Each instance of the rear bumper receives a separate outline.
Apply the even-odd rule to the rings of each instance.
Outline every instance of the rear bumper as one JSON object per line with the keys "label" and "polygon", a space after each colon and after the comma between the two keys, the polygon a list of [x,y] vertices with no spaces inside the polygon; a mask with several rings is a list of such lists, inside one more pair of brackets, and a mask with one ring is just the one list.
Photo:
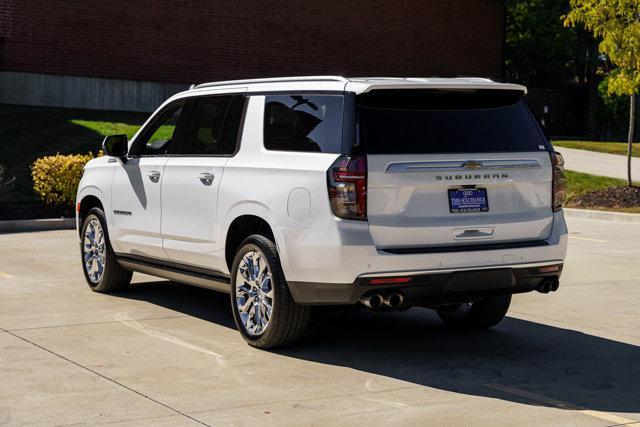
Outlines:
{"label": "rear bumper", "polygon": [[[535,265],[448,271],[435,271],[401,276],[410,281],[400,284],[379,284],[371,283],[377,276],[361,276],[355,282],[343,284],[308,282],[288,282],[293,297],[298,303],[306,305],[352,305],[365,296],[376,294],[386,295],[398,293],[402,294],[406,305],[426,305],[426,306],[469,301],[476,297],[493,294],[510,294],[528,292],[539,288],[542,284],[558,280],[562,271],[562,263],[544,263]],[[554,271],[546,271],[554,267],[558,268]]]}
{"label": "rear bumper", "polygon": [[[552,229],[548,238],[531,242],[521,242],[480,246],[464,251],[442,248],[434,250],[395,252],[378,250],[373,243],[367,222],[336,220],[332,227],[312,229],[280,229],[277,238],[281,262],[295,300],[304,304],[350,304],[356,301],[361,294],[359,285],[364,278],[378,276],[404,276],[429,277],[429,284],[423,284],[438,293],[438,282],[442,289],[452,273],[458,275],[464,272],[490,270],[499,271],[504,270],[513,271],[516,278],[515,292],[525,292],[528,284],[518,279],[529,267],[562,264],[566,256],[568,235],[563,211],[555,212]],[[415,279],[414,285],[421,284]]]}

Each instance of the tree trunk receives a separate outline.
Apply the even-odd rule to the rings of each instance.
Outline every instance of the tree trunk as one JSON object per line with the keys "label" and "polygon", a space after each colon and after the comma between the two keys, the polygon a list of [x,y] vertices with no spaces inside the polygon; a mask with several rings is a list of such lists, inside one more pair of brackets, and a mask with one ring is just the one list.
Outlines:
{"label": "tree trunk", "polygon": [[627,172],[628,186],[631,187],[632,185],[631,167],[632,151],[632,145],[634,136],[635,118],[635,113],[636,95],[632,94],[630,98],[630,114],[629,131],[628,138],[627,161]]}

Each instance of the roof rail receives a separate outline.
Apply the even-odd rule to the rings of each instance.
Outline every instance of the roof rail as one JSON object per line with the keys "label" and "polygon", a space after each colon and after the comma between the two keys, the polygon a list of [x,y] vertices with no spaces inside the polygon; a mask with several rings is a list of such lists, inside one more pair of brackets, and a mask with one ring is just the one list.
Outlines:
{"label": "roof rail", "polygon": [[341,76],[303,76],[299,77],[289,77],[267,78],[252,79],[211,82],[199,84],[194,86],[194,89],[222,86],[261,83],[297,82],[304,81],[325,81],[348,82],[348,80]]}
{"label": "roof rail", "polygon": [[494,83],[494,80],[487,78],[483,77],[479,77],[468,76],[464,77],[455,77],[455,79],[462,80],[468,80],[481,81],[490,83]]}

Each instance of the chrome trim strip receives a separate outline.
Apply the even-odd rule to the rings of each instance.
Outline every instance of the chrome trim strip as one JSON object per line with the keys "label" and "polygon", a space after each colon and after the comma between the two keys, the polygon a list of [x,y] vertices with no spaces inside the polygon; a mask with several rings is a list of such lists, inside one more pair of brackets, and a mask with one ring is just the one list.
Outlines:
{"label": "chrome trim strip", "polygon": [[528,268],[541,267],[559,264],[563,264],[564,260],[552,260],[542,262],[502,264],[486,266],[482,266],[459,268],[425,270],[413,270],[397,271],[363,274],[356,277],[360,278],[387,277],[412,275],[431,274],[483,270],[505,268]]}
{"label": "chrome trim strip", "polygon": [[496,170],[533,169],[537,169],[542,167],[537,159],[518,159],[510,160],[498,159],[476,160],[468,159],[470,160],[448,161],[426,161],[388,163],[384,173],[421,172],[454,171],[466,171]]}

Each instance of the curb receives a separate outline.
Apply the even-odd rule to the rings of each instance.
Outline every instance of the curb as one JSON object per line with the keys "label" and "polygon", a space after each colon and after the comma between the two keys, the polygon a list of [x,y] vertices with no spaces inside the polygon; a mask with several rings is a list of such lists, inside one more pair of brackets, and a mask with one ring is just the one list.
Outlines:
{"label": "curb", "polygon": [[565,216],[571,218],[595,219],[599,220],[616,221],[640,223],[640,214],[636,214],[617,212],[582,209],[565,208],[564,211]]}
{"label": "curb", "polygon": [[42,231],[57,230],[64,230],[75,229],[76,225],[76,221],[75,218],[61,218],[57,219],[46,219],[24,220],[6,220],[0,221],[0,234],[7,233]]}

